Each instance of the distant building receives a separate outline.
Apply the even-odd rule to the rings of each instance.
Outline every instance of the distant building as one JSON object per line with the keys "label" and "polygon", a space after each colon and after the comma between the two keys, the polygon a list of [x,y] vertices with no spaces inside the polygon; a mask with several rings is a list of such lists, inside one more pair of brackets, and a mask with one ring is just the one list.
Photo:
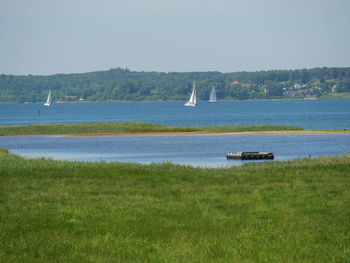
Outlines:
{"label": "distant building", "polygon": [[235,82],[231,82],[230,85],[231,86],[236,85],[240,85],[242,87],[250,88],[250,84],[248,83],[241,83],[237,81],[233,81]]}
{"label": "distant building", "polygon": [[76,96],[65,96],[63,99],[63,101],[77,101],[78,99],[78,97]]}
{"label": "distant building", "polygon": [[302,87],[302,85],[298,83],[295,83],[294,88],[295,89],[301,89]]}

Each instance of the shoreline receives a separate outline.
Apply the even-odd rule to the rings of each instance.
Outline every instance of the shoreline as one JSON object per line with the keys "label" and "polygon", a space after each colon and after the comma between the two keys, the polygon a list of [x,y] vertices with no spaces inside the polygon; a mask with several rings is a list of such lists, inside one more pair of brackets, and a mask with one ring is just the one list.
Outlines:
{"label": "shoreline", "polygon": [[238,135],[261,134],[345,134],[350,133],[350,129],[326,130],[305,130],[299,127],[293,126],[265,125],[252,125],[242,126],[238,125],[224,126],[185,127],[168,126],[157,124],[142,122],[118,122],[114,123],[92,123],[70,124],[55,124],[16,126],[0,126],[0,136],[50,135],[57,135],[73,137],[95,137],[118,136],[191,136],[214,135]]}
{"label": "shoreline", "polygon": [[66,136],[73,137],[106,137],[110,136],[125,137],[130,137],[135,136],[135,137],[158,136],[199,136],[222,135],[260,135],[267,134],[265,135],[273,134],[277,134],[275,135],[282,134],[280,135],[287,134],[285,135],[291,134],[289,135],[298,134],[308,134],[312,135],[319,134],[346,134],[350,133],[350,131],[259,131],[254,131],[250,132],[234,132],[224,133],[212,132],[214,133],[208,132],[168,132],[170,133],[165,132],[155,133],[157,132],[147,133],[114,133],[106,134],[108,133],[94,134],[71,134]]}
{"label": "shoreline", "polygon": [[350,130],[342,131],[313,130],[304,130],[300,131],[257,131],[235,132],[154,132],[132,133],[128,132],[114,133],[92,133],[60,134],[29,134],[7,135],[10,136],[14,136],[37,135],[35,136],[42,135],[61,135],[67,137],[145,137],[150,136],[148,137],[159,136],[194,136],[227,135],[296,135],[301,134],[308,135],[345,134],[350,134]]}
{"label": "shoreline", "polygon": [[[226,102],[249,101],[278,101],[301,100],[350,100],[350,98],[348,97],[339,97],[335,95],[332,95],[328,97],[298,97],[276,98],[254,99],[247,99],[243,100],[235,99],[220,100],[219,102]],[[143,103],[164,102],[180,102],[184,104],[185,100],[143,100],[139,101],[127,100],[106,100],[104,101],[62,101],[52,102],[52,104],[56,104],[79,103]],[[45,102],[17,102],[19,103],[13,102],[1,102],[0,104],[42,104]],[[202,103],[206,102],[205,100],[201,100],[203,101],[199,101]],[[336,94],[340,94],[338,93],[333,93]]]}

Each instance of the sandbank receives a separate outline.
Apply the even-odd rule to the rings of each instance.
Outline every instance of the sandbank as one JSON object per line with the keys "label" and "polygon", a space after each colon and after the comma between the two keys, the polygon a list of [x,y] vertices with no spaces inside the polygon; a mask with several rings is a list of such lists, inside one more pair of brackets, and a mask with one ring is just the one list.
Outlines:
{"label": "sandbank", "polygon": [[195,132],[150,132],[136,133],[138,132],[133,133],[129,132],[115,133],[92,133],[70,134],[65,136],[74,137],[101,137],[116,136],[120,137],[143,136],[198,136],[221,135],[251,135],[274,134],[276,135],[281,134],[281,135],[285,134],[289,135],[300,134],[308,134],[312,135],[323,134],[346,134],[350,133],[350,130],[334,130],[336,131],[328,130],[301,130],[299,131],[257,131],[235,132],[207,132],[203,131]]}

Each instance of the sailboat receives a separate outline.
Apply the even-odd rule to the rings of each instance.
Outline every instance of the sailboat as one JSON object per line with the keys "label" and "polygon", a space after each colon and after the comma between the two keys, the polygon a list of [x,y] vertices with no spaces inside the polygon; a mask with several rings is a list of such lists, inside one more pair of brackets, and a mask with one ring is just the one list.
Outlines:
{"label": "sailboat", "polygon": [[217,103],[216,91],[214,85],[211,90],[210,98],[208,102],[211,103]]}
{"label": "sailboat", "polygon": [[51,90],[49,90],[49,91],[46,103],[43,105],[47,106],[50,106],[51,104]]}
{"label": "sailboat", "polygon": [[194,81],[192,93],[190,98],[189,101],[184,104],[186,106],[191,106],[193,107],[197,105],[197,99],[196,94],[195,83]]}

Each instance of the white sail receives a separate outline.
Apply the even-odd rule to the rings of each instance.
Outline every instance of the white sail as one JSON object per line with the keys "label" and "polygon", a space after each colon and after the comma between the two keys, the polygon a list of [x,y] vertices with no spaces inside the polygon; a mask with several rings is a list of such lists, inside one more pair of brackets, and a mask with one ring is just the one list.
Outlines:
{"label": "white sail", "polygon": [[208,102],[212,103],[216,103],[217,102],[216,91],[214,86],[213,86],[211,91],[210,98]]}
{"label": "white sail", "polygon": [[196,94],[195,83],[194,81],[192,93],[190,98],[188,102],[185,103],[185,106],[196,106],[197,104],[197,99]]}
{"label": "white sail", "polygon": [[51,90],[49,90],[49,92],[46,103],[43,105],[47,106],[50,106],[51,104]]}
{"label": "white sail", "polygon": [[194,84],[194,89],[193,102],[196,106],[197,104],[197,98],[196,94],[195,83]]}

